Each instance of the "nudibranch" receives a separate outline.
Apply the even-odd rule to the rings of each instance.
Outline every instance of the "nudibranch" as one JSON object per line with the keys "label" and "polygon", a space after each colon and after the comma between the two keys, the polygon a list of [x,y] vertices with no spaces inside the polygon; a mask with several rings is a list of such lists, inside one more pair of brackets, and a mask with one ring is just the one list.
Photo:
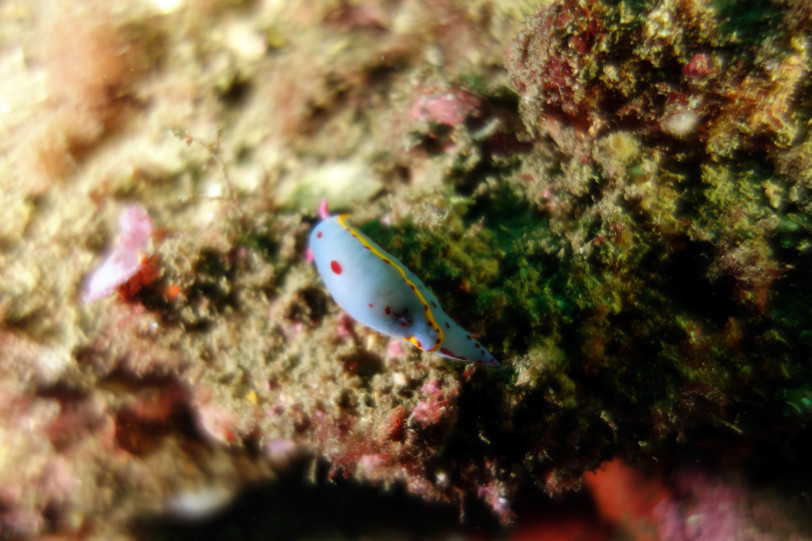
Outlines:
{"label": "nudibranch", "polygon": [[437,299],[421,281],[396,258],[347,222],[347,215],[325,216],[310,232],[309,246],[318,270],[333,299],[355,320],[379,332],[410,342],[422,350],[438,354],[455,360],[482,363],[493,366],[500,365],[493,356],[475,339],[446,315]]}

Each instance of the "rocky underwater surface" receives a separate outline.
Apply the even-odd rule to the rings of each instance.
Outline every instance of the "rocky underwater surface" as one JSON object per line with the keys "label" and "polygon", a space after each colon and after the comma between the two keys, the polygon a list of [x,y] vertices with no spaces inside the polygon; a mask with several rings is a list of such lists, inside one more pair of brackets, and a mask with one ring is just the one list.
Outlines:
{"label": "rocky underwater surface", "polygon": [[[286,2],[273,0],[7,1],[0,10],[0,539],[584,539],[810,539],[812,430],[812,6],[806,1],[391,0]],[[497,368],[434,356],[357,324],[335,304],[305,252],[322,198],[424,281],[448,314],[502,363]]]}

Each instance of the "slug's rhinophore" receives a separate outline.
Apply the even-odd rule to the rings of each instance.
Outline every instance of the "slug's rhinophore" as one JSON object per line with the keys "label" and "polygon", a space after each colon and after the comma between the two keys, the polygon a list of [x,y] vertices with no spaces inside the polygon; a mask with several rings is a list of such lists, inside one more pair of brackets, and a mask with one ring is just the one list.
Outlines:
{"label": "slug's rhinophore", "polygon": [[356,320],[372,329],[410,342],[423,350],[461,361],[479,362],[494,366],[500,364],[473,337],[449,318],[440,307],[438,300],[419,279],[398,260],[348,223],[345,215],[324,218],[310,233],[309,245],[319,272],[334,300]]}

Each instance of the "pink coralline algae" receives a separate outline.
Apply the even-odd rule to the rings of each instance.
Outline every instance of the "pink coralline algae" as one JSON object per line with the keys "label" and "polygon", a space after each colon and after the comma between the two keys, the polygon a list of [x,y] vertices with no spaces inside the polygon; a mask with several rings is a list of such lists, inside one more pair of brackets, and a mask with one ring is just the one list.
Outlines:
{"label": "pink coralline algae", "polygon": [[[533,22],[524,33],[520,35],[508,57],[512,85],[521,96],[524,105],[536,109],[533,113],[560,115],[573,123],[594,122],[600,109],[594,106],[601,99],[588,79],[589,65],[593,57],[592,51],[598,38],[605,30],[604,25],[596,13],[576,2],[559,2],[547,9],[540,10]],[[599,11],[600,6],[590,1],[590,7]]]}
{"label": "pink coralline algae", "polygon": [[682,71],[682,76],[691,79],[700,79],[708,74],[710,70],[710,60],[707,54],[701,53],[696,53],[691,59],[687,65],[683,66]]}
{"label": "pink coralline algae", "polygon": [[604,463],[598,470],[585,475],[584,480],[592,495],[599,513],[603,519],[637,541],[667,540],[672,541],[704,540],[713,541],[748,539],[766,541],[805,538],[790,516],[792,505],[774,495],[763,493],[736,482],[694,469],[684,469],[667,476],[648,475],[616,459]]}
{"label": "pink coralline algae", "polygon": [[415,122],[426,122],[452,126],[460,124],[481,107],[482,102],[477,96],[459,89],[452,89],[448,91],[428,93],[418,97],[412,105],[410,112],[410,119]]}
{"label": "pink coralline algae", "polygon": [[503,490],[496,482],[478,487],[477,496],[485,501],[491,508],[496,516],[505,524],[512,522],[516,516],[510,508],[510,502]]}
{"label": "pink coralline algae", "polygon": [[[638,8],[649,10],[634,24],[628,24],[635,18],[625,7],[590,0],[581,2],[559,1],[545,7],[532,17],[506,57],[511,85],[521,98],[520,106],[526,125],[537,134],[555,136],[559,122],[571,127],[582,145],[618,128],[636,128],[640,134],[656,136],[661,132],[680,138],[692,137],[704,143],[708,154],[730,157],[740,148],[760,152],[766,139],[786,148],[801,131],[793,116],[809,68],[802,38],[787,48],[772,47],[765,41],[760,51],[740,46],[724,30],[726,24],[709,2],[642,4]],[[557,140],[558,145],[568,154],[573,154],[573,141]],[[676,112],[669,110],[675,99],[693,104]],[[725,48],[737,51],[732,57]]]}
{"label": "pink coralline algae", "polygon": [[84,302],[92,302],[108,296],[135,275],[143,267],[145,255],[148,251],[150,237],[153,232],[153,225],[151,219],[143,208],[137,205],[130,205],[120,213],[118,224],[118,238],[113,248],[102,263],[91,273],[86,282],[83,295]]}
{"label": "pink coralline algae", "polygon": [[449,393],[454,396],[446,396],[440,384],[437,380],[430,380],[422,386],[421,391],[427,395],[424,399],[417,403],[412,411],[412,417],[419,423],[425,426],[429,426],[439,423],[449,412],[452,406],[452,399],[456,397],[456,393]]}
{"label": "pink coralline algae", "polygon": [[780,503],[736,483],[719,480],[698,471],[683,471],[676,474],[674,481],[676,498],[662,501],[654,509],[652,514],[661,538],[674,541],[686,541],[696,539],[710,540],[751,539],[763,541],[798,540],[805,538],[780,507]]}
{"label": "pink coralline algae", "polygon": [[401,341],[393,340],[388,343],[387,349],[387,355],[390,357],[401,357],[404,353],[404,349]]}

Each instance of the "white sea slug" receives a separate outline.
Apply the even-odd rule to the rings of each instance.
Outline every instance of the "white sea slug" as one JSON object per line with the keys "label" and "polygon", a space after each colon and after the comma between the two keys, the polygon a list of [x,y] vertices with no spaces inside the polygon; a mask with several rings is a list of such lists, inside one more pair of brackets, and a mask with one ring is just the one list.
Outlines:
{"label": "white sea slug", "polygon": [[357,321],[377,331],[410,342],[422,350],[457,360],[482,363],[493,366],[500,365],[493,356],[475,339],[446,315],[437,299],[421,281],[398,260],[348,223],[346,215],[324,217],[311,231],[309,245],[318,270],[334,300]]}

